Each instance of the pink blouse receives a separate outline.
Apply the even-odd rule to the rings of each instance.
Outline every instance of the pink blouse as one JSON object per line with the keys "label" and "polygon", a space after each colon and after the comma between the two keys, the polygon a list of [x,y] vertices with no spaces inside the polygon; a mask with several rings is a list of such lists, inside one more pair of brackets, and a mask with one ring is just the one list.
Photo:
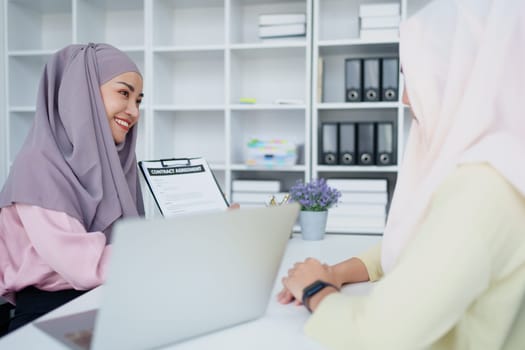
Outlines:
{"label": "pink blouse", "polygon": [[16,204],[0,209],[0,295],[13,302],[12,293],[31,285],[46,291],[54,291],[66,289],[89,290],[103,283],[105,279],[107,262],[110,255],[111,247],[106,245],[106,236],[101,232],[87,232],[80,222],[64,213],[24,204]]}

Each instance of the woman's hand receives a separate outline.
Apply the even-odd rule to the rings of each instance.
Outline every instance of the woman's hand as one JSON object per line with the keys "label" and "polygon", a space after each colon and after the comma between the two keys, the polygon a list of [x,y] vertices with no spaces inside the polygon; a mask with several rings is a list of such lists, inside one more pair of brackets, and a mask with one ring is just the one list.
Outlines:
{"label": "woman's hand", "polygon": [[284,286],[280,293],[278,293],[277,298],[278,302],[282,304],[288,304],[295,301],[295,305],[300,305],[303,303],[299,300],[295,299],[295,298],[291,292],[285,287]]}
{"label": "woman's hand", "polygon": [[317,259],[311,258],[307,258],[304,262],[295,264],[288,272],[288,276],[283,278],[282,280],[284,288],[277,296],[279,303],[286,304],[295,300],[296,305],[300,305],[302,298],[304,288],[317,280],[322,280],[340,287],[334,275],[332,267],[325,264],[321,264]]}
{"label": "woman's hand", "polygon": [[228,208],[230,210],[240,209],[240,204],[236,203],[232,203]]}
{"label": "woman's hand", "polygon": [[[304,287],[319,279],[332,284],[340,289],[344,284],[351,283],[365,282],[370,280],[366,266],[359,258],[351,258],[334,265],[320,264],[318,260],[310,258],[303,263],[294,264],[294,268],[290,269],[288,276],[282,279],[284,287],[277,295],[277,300],[282,304],[288,304],[295,301],[296,305],[302,305],[302,291]],[[303,280],[305,274],[304,269],[311,275]],[[294,274],[299,266],[298,274]]]}
{"label": "woman's hand", "polygon": [[[286,287],[282,287],[284,288],[277,294],[277,300],[282,304],[288,304],[295,301],[295,305],[302,305],[302,301],[295,298],[293,294]],[[326,272],[332,276],[331,278],[336,283],[332,283],[340,289],[343,286],[340,280],[337,276],[333,266],[325,264],[322,265]]]}

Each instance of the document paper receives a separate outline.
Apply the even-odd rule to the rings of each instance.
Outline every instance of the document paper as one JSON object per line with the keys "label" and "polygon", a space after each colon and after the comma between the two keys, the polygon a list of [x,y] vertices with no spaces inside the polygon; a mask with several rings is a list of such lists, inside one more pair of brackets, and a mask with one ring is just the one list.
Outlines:
{"label": "document paper", "polygon": [[186,159],[175,159],[144,161],[139,162],[139,166],[153,195],[159,209],[164,217],[170,217],[191,213],[226,209],[228,204],[206,160],[202,158],[190,158]]}

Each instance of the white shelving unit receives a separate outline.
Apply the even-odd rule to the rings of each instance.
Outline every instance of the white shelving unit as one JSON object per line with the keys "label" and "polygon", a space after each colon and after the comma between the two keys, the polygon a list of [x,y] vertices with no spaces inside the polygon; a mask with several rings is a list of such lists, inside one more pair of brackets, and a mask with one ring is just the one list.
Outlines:
{"label": "white shelving unit", "polygon": [[[388,179],[388,195],[390,200],[395,185],[399,162],[402,158],[406,126],[410,117],[401,102],[359,102],[349,103],[345,102],[345,59],[350,58],[385,57],[398,57],[399,40],[361,40],[359,32],[359,8],[361,4],[374,4],[396,1],[380,0],[314,0],[314,18],[312,58],[313,75],[312,79],[312,178],[360,179],[365,178]],[[328,122],[382,122],[384,121],[393,123],[396,136],[397,161],[395,165],[384,166],[336,165],[323,165],[321,161],[321,124]],[[358,233],[371,234],[381,234],[383,230],[360,228]],[[406,0],[399,0],[402,18],[406,15]],[[327,231],[341,233],[346,231],[336,228],[331,228],[329,220]],[[318,72],[319,67],[317,63],[322,58],[322,74]],[[318,84],[322,84],[322,96],[317,96],[319,92],[317,88]],[[402,80],[400,76],[399,96],[403,91]]]}
{"label": "white shelving unit", "polygon": [[[127,52],[141,68],[145,78],[145,99],[142,107],[137,155],[139,159],[203,156],[209,161],[225,193],[230,196],[232,179],[246,178],[281,179],[286,190],[298,179],[308,180],[310,175],[310,150],[311,10],[311,0],[38,0],[2,0],[5,23],[5,40],[2,69],[6,76],[7,101],[2,110],[6,115],[1,124],[7,137],[2,139],[3,158],[0,178],[3,183],[10,165],[20,148],[32,122],[38,84],[44,64],[55,51],[71,43],[107,42]],[[301,145],[302,154],[297,165],[283,168],[256,168],[245,165],[244,159],[247,142],[251,137],[289,140]],[[258,38],[258,18],[262,13],[305,13],[308,20],[306,37],[295,40],[263,41]],[[276,99],[292,99],[304,101],[299,105],[275,105]],[[243,105],[238,102],[243,97],[256,98],[256,105]],[[154,215],[154,207],[150,201],[148,213]]]}
{"label": "white shelving unit", "polygon": [[[231,195],[231,180],[245,178],[284,179],[288,187],[298,179],[309,178],[309,154],[304,156],[298,165],[286,168],[256,168],[245,165],[244,160],[246,146],[250,138],[282,138],[302,144],[304,149],[309,149],[310,119],[309,107],[310,55],[310,23],[307,36],[303,40],[263,42],[258,38],[258,16],[263,13],[284,12],[305,12],[310,19],[311,2],[304,0],[277,1],[273,0],[199,0],[193,1],[162,0],[151,2],[154,23],[152,27],[153,103],[151,129],[154,135],[149,154],[151,158],[194,156],[204,156],[209,162],[227,196]],[[274,100],[283,98],[304,100],[304,104],[299,106],[274,105]],[[258,104],[252,105],[238,104],[242,97],[256,98]]]}
{"label": "white shelving unit", "polygon": [[[314,177],[354,177],[389,178],[392,189],[398,170],[398,165],[385,167],[333,166],[320,165],[318,161],[319,143],[318,132],[320,123],[327,121],[394,121],[398,137],[398,161],[401,157],[409,116],[408,111],[398,102],[361,103],[357,104],[343,103],[344,69],[340,63],[345,57],[382,56],[398,56],[398,41],[363,41],[358,38],[358,10],[360,4],[387,2],[395,0],[41,0],[1,0],[3,23],[0,54],[1,102],[3,97],[0,126],[0,184],[6,178],[9,167],[21,146],[32,122],[39,79],[45,62],[57,50],[71,43],[107,42],[127,52],[141,68],[145,78],[145,99],[142,107],[137,155],[140,160],[173,157],[204,156],[209,162],[227,196],[231,196],[231,181],[237,179],[281,180],[283,191],[287,191],[299,179],[307,181]],[[246,143],[252,138],[267,139],[285,139],[300,145],[297,165],[283,168],[252,167],[245,164]],[[305,13],[307,18],[306,37],[294,40],[261,41],[258,36],[258,16],[266,13]],[[324,101],[317,103],[317,58],[324,57]],[[401,0],[402,16],[415,11],[428,0]],[[292,99],[304,102],[297,105],[275,105],[276,99]],[[255,105],[239,104],[240,98],[256,98]],[[149,216],[155,213],[151,201],[147,204]]]}

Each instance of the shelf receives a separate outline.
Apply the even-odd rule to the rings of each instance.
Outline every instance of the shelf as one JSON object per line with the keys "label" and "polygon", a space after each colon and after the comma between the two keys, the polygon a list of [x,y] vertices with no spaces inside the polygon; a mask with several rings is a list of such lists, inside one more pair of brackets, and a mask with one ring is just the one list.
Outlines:
{"label": "shelf", "polygon": [[368,40],[357,38],[353,38],[351,39],[347,39],[325,40],[319,41],[317,45],[320,47],[332,47],[349,46],[353,46],[358,47],[362,49],[365,46],[372,46],[370,45],[379,46],[383,45],[386,46],[397,46],[399,43],[399,39],[391,40],[393,39],[386,39]]}
{"label": "shelf", "polygon": [[231,112],[231,158],[232,163],[236,163],[240,164],[245,162],[247,149],[247,145],[252,139],[267,140],[273,140],[277,139],[284,140],[297,146],[297,153],[298,157],[296,163],[304,164],[304,146],[307,142],[307,135],[305,134],[306,122],[304,110],[237,110]]}
{"label": "shelf", "polygon": [[150,141],[153,146],[153,159],[160,158],[203,157],[211,164],[226,164],[226,145],[224,112],[215,110],[205,111],[201,110],[181,111],[155,111],[153,117],[153,123],[154,135],[153,140]]}
{"label": "shelf", "polygon": [[[72,23],[72,0],[44,0],[38,1],[24,0],[3,1],[2,6],[6,3],[7,15],[9,19],[7,29],[8,51],[33,50],[55,50],[63,47],[72,42],[73,38]],[[22,32],[23,41],[20,36]]]}
{"label": "shelf", "polygon": [[184,46],[180,45],[178,46],[160,46],[153,48],[153,52],[157,53],[170,52],[175,52],[173,53],[182,52],[199,52],[199,53],[208,51],[212,52],[217,51],[222,53],[225,48],[225,45],[186,45]]}
{"label": "shelf", "polygon": [[399,109],[391,108],[378,109],[376,108],[370,108],[368,109],[319,109],[314,111],[317,112],[317,118],[318,126],[323,123],[328,122],[392,122],[396,128],[399,122],[398,115]]}
{"label": "shelf", "polygon": [[313,107],[321,110],[337,110],[360,109],[396,109],[400,106],[398,102],[359,102],[355,103],[323,103],[317,104]]}
{"label": "shelf", "polygon": [[38,1],[30,0],[9,0],[9,4],[14,4],[21,7],[26,11],[38,12],[42,14],[59,13],[65,13],[71,10],[70,1],[60,0],[42,0]]}
{"label": "shelf", "polygon": [[301,58],[305,58],[306,50],[306,45],[294,46],[283,45],[281,46],[261,46],[247,47],[242,49],[238,49],[232,50],[232,58],[242,59],[246,60],[267,59],[272,59],[276,60],[290,58],[290,57]]}
{"label": "shelf", "polygon": [[220,45],[224,45],[225,17],[224,0],[157,0],[152,2],[153,8],[153,15],[155,19],[153,23],[153,44],[156,46],[169,46],[173,45],[182,46],[187,46],[200,45],[198,46]]}
{"label": "shelf", "polygon": [[305,171],[305,165],[283,166],[268,167],[262,166],[250,166],[243,164],[232,164],[231,169],[237,171],[256,171],[279,172],[301,172]]}
{"label": "shelf", "polygon": [[134,46],[130,45],[130,46],[121,45],[120,44],[119,49],[127,53],[144,53],[145,49],[145,47],[140,45]]}
{"label": "shelf", "polygon": [[154,111],[175,111],[173,112],[182,111],[225,111],[225,105],[210,105],[196,104],[194,105],[157,105],[153,106]]}
{"label": "shelf", "polygon": [[[262,42],[259,36],[258,24],[259,22],[259,15],[271,13],[308,13],[308,9],[307,4],[310,2],[303,0],[230,0],[230,11],[229,16],[231,20],[229,42],[234,44],[253,43]],[[282,42],[290,41],[285,39]],[[305,42],[309,39],[305,38]]]}
{"label": "shelf", "polygon": [[283,47],[264,50],[243,50],[232,52],[230,65],[231,77],[230,103],[237,105],[241,98],[255,98],[259,104],[268,105],[279,99],[301,100],[307,102],[307,90],[305,86],[309,72],[307,71],[308,63],[305,47]]}
{"label": "shelf", "polygon": [[362,57],[385,56],[393,56],[397,55],[399,45],[398,42],[386,41],[372,41],[350,40],[345,40],[343,41],[331,41],[323,43],[319,43],[318,47],[320,56],[345,55],[349,57]]}
{"label": "shelf", "polygon": [[224,104],[225,96],[225,87],[224,54],[220,51],[187,51],[171,52],[155,52],[153,56],[153,64],[154,86],[153,95],[154,103],[160,105],[211,105],[215,106]]}
{"label": "shelf", "polygon": [[392,40],[390,39],[364,40],[365,39],[340,39],[336,40],[327,40],[319,41],[317,44],[321,50],[327,50],[340,48],[344,48],[346,49],[351,48],[355,50],[368,50],[373,48],[380,49],[390,49],[398,47],[399,43],[399,39]]}
{"label": "shelf", "polygon": [[36,97],[39,84],[43,69],[49,57],[41,55],[33,56],[26,55],[22,56],[8,56],[8,83],[9,106],[34,106],[36,102]]}
{"label": "shelf", "polygon": [[115,1],[91,0],[77,0],[76,15],[76,20],[78,21],[77,34],[77,41],[81,43],[109,43],[126,51],[131,47],[131,51],[144,50],[145,41],[144,4],[143,0]]}
{"label": "shelf", "polygon": [[113,12],[117,11],[123,13],[130,11],[135,11],[143,8],[143,0],[135,0],[117,1],[95,0],[76,0],[82,2],[86,2],[86,1],[104,11]]}
{"label": "shelf", "polygon": [[[241,4],[244,6],[252,6],[256,5],[265,6],[273,6],[282,5],[283,3],[287,3],[288,5],[286,6],[290,6],[290,4],[297,3],[304,3],[304,1],[302,0],[231,0],[232,2],[236,2],[237,4]],[[275,13],[279,12],[276,9]]]}
{"label": "shelf", "polygon": [[55,49],[48,49],[42,50],[44,49],[30,50],[19,50],[9,51],[8,54],[9,57],[21,57],[42,56],[50,56],[54,54],[59,48]]}
{"label": "shelf", "polygon": [[295,47],[302,48],[306,48],[307,45],[305,39],[300,40],[282,40],[268,41],[260,43],[251,43],[233,44],[228,47],[233,51],[252,50],[260,50],[280,48],[291,48]]}
{"label": "shelf", "polygon": [[13,106],[9,108],[9,112],[15,113],[20,112],[36,112],[36,108],[33,104],[32,106]]}
{"label": "shelf", "polygon": [[319,165],[316,167],[318,172],[398,172],[398,166],[341,166],[333,165],[335,166],[325,165]]}
{"label": "shelf", "polygon": [[303,104],[297,104],[299,105],[291,104],[233,104],[229,106],[231,110],[241,111],[249,111],[272,110],[303,110],[307,107]]}
{"label": "shelf", "polygon": [[[318,57],[322,57],[323,61],[323,103],[328,103],[333,104],[345,101],[345,76],[346,72],[345,67],[345,60],[349,58],[380,57],[397,57],[397,46],[392,49],[384,50],[380,49],[376,50],[354,50],[356,48],[346,47],[339,47],[329,52],[320,52]],[[314,56],[314,62],[318,62],[318,58]],[[354,103],[358,105],[364,104],[365,102]],[[378,104],[383,104],[386,102],[375,102]],[[314,64],[314,69],[317,69],[317,64]],[[399,107],[396,103],[395,107]]]}
{"label": "shelf", "polygon": [[24,135],[21,137],[11,138],[9,154],[9,161],[12,162],[14,161],[19,150],[20,150],[33,123],[34,117],[34,111],[19,111],[10,113],[9,135]]}
{"label": "shelf", "polygon": [[[307,181],[313,178],[387,178],[390,199],[400,166],[330,166],[318,164],[320,148],[320,124],[332,122],[392,122],[396,131],[397,160],[401,157],[411,119],[409,109],[400,102],[373,102],[345,103],[345,76],[344,59],[352,57],[393,57],[398,55],[399,40],[360,40],[358,8],[363,3],[378,3],[383,0],[37,0],[6,0],[4,17],[6,41],[4,69],[7,101],[4,112],[7,140],[6,163],[1,170],[7,175],[8,165],[14,158],[32,124],[35,111],[36,94],[44,65],[56,51],[71,43],[108,42],[126,52],[138,65],[145,77],[144,91],[146,99],[140,108],[141,116],[138,127],[137,156],[142,159],[201,156],[207,159],[226,195],[231,195],[232,180],[279,180],[283,191],[289,190],[298,180]],[[297,145],[297,159],[294,166],[247,166],[245,162],[248,142],[254,138],[265,140],[282,139]],[[271,13],[306,13],[306,33],[305,37],[267,40],[259,39],[259,15]],[[316,94],[318,57],[323,58],[323,102],[310,101],[312,94]],[[401,0],[403,10],[415,11],[419,6],[415,0]],[[346,233],[382,234],[378,231],[332,230],[328,232]],[[276,100],[302,100],[299,104],[275,104]],[[241,98],[255,98],[257,104],[240,104]]]}
{"label": "shelf", "polygon": [[[199,47],[193,47],[198,49],[196,50],[191,49],[189,50],[158,50],[154,52],[154,58],[157,59],[163,58],[161,59],[169,60],[175,62],[180,62],[184,61],[193,62],[191,61],[201,62],[209,60],[224,61],[224,53],[222,50],[212,49],[199,49]],[[221,71],[223,68],[221,65]]]}

